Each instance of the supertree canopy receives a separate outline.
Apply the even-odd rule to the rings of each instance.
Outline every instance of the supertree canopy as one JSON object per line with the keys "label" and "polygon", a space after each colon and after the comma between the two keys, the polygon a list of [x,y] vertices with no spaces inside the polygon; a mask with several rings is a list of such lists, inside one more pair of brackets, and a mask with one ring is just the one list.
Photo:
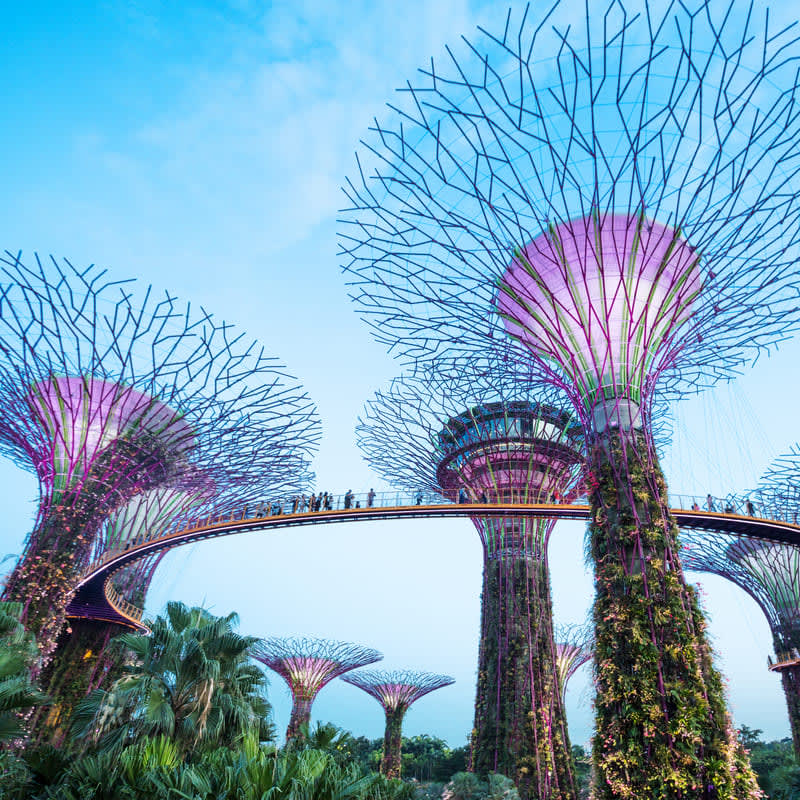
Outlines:
{"label": "supertree canopy", "polygon": [[[424,488],[458,500],[476,503],[550,503],[568,499],[576,492],[583,462],[581,428],[559,405],[557,390],[515,377],[511,382],[496,363],[489,370],[429,371],[425,377],[396,379],[387,391],[375,394],[358,429],[359,442],[371,466],[389,481],[409,489]],[[524,797],[575,798],[575,778],[555,659],[547,544],[555,522],[541,517],[476,515],[473,520],[483,544],[484,558],[478,674],[472,746],[472,767],[480,773],[501,772],[514,779]]]}
{"label": "supertree canopy", "polygon": [[402,769],[401,751],[402,743],[402,725],[405,714],[410,706],[426,694],[454,683],[454,679],[448,676],[431,673],[410,671],[378,671],[363,670],[343,675],[343,680],[362,689],[377,700],[384,709],[386,721],[382,758],[379,771],[388,778],[400,778]]}
{"label": "supertree canopy", "polygon": [[159,300],[149,288],[136,298],[129,282],[110,282],[101,269],[77,269],[68,262],[34,260],[28,264],[8,252],[0,261],[3,282],[0,297],[0,389],[3,399],[3,420],[0,424],[0,451],[25,468],[34,469],[39,479],[40,494],[37,519],[22,558],[6,581],[4,597],[24,603],[27,624],[36,634],[44,661],[51,654],[64,623],[66,606],[77,577],[101,544],[102,526],[112,513],[158,487],[175,487],[201,473],[219,486],[259,483],[261,493],[306,485],[308,458],[319,433],[313,405],[291,377],[257,345],[201,310],[197,312],[168,295]]}
{"label": "supertree canopy", "polygon": [[[780,674],[787,704],[795,752],[800,758],[800,546],[730,534],[693,531],[685,531],[683,535],[682,558],[686,568],[719,575],[733,582],[753,597],[765,614],[771,631],[777,660],[770,668]],[[800,455],[796,450],[775,460],[762,478],[759,490],[751,494],[757,501],[763,514],[770,517],[796,519],[800,506]]]}
{"label": "supertree canopy", "polygon": [[556,653],[556,661],[563,703],[566,695],[566,687],[568,682],[581,666],[591,660],[593,653],[593,639],[591,627],[587,625],[573,625],[557,625],[554,634]]}
{"label": "supertree canopy", "polygon": [[361,154],[358,179],[346,187],[349,205],[342,213],[342,250],[356,301],[381,338],[409,360],[470,359],[496,349],[512,364],[532,364],[569,395],[587,436],[591,505],[591,553],[596,565],[595,652],[597,731],[594,748],[599,797],[748,795],[755,784],[749,768],[738,769],[719,681],[707,656],[701,617],[682,575],[676,536],[650,431],[654,397],[671,398],[731,376],[797,324],[799,113],[796,106],[798,43],[794,28],[776,29],[749,4],[712,0],[668,5],[667,12],[629,13],[622,2],[586,1],[583,19],[568,2],[507,19],[496,35],[486,31],[408,84],[390,122],[376,125]]}
{"label": "supertree canopy", "polygon": [[312,704],[320,690],[333,679],[349,671],[381,660],[383,656],[377,650],[354,644],[316,638],[272,638],[260,641],[252,650],[253,657],[279,674],[287,682],[293,702],[290,720],[286,732],[286,743],[300,743],[306,738]]}

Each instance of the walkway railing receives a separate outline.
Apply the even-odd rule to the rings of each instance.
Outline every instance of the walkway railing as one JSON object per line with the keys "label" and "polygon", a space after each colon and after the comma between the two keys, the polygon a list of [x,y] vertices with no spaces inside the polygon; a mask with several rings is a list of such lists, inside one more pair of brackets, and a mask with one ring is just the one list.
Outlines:
{"label": "walkway railing", "polygon": [[133,604],[123,597],[117,589],[113,586],[110,575],[104,583],[104,592],[110,606],[116,611],[123,616],[140,623],[144,615],[144,609]]}
{"label": "walkway railing", "polygon": [[[518,491],[503,493],[494,504],[484,496],[477,498],[470,497],[463,491],[448,496],[427,490],[412,492],[370,492],[325,493],[287,497],[225,509],[221,512],[213,509],[205,515],[180,520],[169,526],[145,532],[99,554],[84,573],[79,587],[92,580],[109,564],[109,574],[103,576],[103,591],[111,607],[126,618],[140,622],[144,611],[129,602],[114,588],[109,579],[120,563],[136,560],[135,552],[142,549],[144,555],[169,548],[171,539],[178,545],[193,540],[255,528],[273,518],[286,518],[271,520],[280,526],[310,523],[318,513],[322,522],[373,517],[369,510],[391,509],[390,516],[406,516],[395,512],[419,506],[430,508],[468,504],[470,516],[480,516],[480,507],[485,506],[487,511],[501,503],[507,509],[509,505],[534,504],[539,498]],[[673,494],[669,496],[669,506],[689,517],[685,524],[694,525],[694,512],[698,512],[698,527],[721,528],[727,516],[738,515],[745,519],[735,524],[739,527],[749,519],[797,524],[796,514],[792,520],[772,514],[769,509],[760,507],[746,498],[729,497],[723,498]],[[564,516],[576,517],[576,512],[589,516],[585,498],[553,498],[548,507],[564,505]]]}
{"label": "walkway railing", "polygon": [[[248,504],[221,512],[213,510],[199,517],[184,518],[169,526],[144,532],[98,554],[84,574],[90,574],[120,553],[153,541],[173,536],[182,532],[226,522],[263,519],[276,516],[365,508],[394,508],[445,505],[460,503],[494,505],[486,496],[474,498],[463,492],[454,492],[448,495],[428,490],[412,492],[370,492],[337,494],[325,493],[287,497],[274,500]],[[772,509],[762,508],[746,499],[670,494],[669,507],[687,510],[707,511],[780,521],[797,524],[797,513],[775,514]],[[515,490],[502,493],[497,502],[522,504],[540,502],[525,492]],[[586,504],[586,498],[573,496],[568,498],[555,497],[547,501],[555,504]]]}

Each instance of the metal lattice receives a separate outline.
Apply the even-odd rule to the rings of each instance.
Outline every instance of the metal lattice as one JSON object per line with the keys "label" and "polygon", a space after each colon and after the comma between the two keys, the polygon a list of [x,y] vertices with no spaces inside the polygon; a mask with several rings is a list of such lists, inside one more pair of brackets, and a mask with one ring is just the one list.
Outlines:
{"label": "metal lattice", "polygon": [[775,30],[754,12],[744,18],[725,3],[699,2],[691,12],[682,4],[657,17],[648,7],[633,15],[617,2],[587,2],[583,21],[562,3],[506,19],[505,28],[465,42],[406,86],[387,123],[376,122],[359,155],[358,175],[344,188],[349,202],[341,214],[341,252],[355,300],[379,338],[411,361],[448,356],[467,361],[493,347],[522,363],[530,361],[568,392],[586,420],[611,396],[620,415],[620,395],[647,409],[657,384],[663,396],[674,396],[731,375],[797,324],[798,169],[797,36],[793,29]]}
{"label": "metal lattice", "polygon": [[22,600],[45,653],[52,648],[68,597],[67,584],[107,542],[100,526],[112,513],[159,487],[183,487],[195,492],[211,487],[222,496],[235,486],[241,497],[260,497],[309,485],[309,461],[320,432],[312,402],[278,361],[265,355],[262,347],[202,310],[196,311],[166,293],[160,300],[150,288],[136,294],[132,282],[109,280],[102,269],[78,269],[67,261],[25,261],[8,252],[0,261],[0,391],[3,397],[3,420],[0,424],[0,453],[38,475],[40,487],[38,515],[19,564],[7,579],[5,594]]}
{"label": "metal lattice", "polygon": [[294,699],[312,700],[325,685],[335,678],[349,671],[383,659],[383,655],[374,649],[355,644],[329,640],[303,637],[290,638],[269,638],[256,645],[252,651],[253,657],[279,674],[287,683]]}
{"label": "metal lattice", "polygon": [[454,683],[454,678],[447,676],[433,673],[404,670],[391,671],[361,670],[343,676],[342,680],[358,687],[377,700],[386,711],[393,711],[400,709],[406,709],[426,694]]}

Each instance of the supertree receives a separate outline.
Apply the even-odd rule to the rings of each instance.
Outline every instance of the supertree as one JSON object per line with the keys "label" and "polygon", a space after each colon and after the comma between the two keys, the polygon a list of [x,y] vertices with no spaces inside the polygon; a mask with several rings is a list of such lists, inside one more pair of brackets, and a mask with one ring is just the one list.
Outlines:
{"label": "supertree", "polygon": [[[582,433],[574,418],[558,405],[558,392],[544,385],[509,378],[496,363],[457,372],[431,371],[423,378],[396,379],[387,391],[374,395],[357,430],[359,443],[370,465],[390,482],[412,490],[420,487],[462,501],[477,503],[550,503],[568,499],[576,492],[583,462]],[[477,686],[471,754],[472,768],[481,773],[502,772],[516,781],[523,796],[547,798],[576,797],[574,772],[556,664],[547,546],[555,521],[541,517],[510,515],[506,517],[475,514],[473,520],[483,544],[483,576]]]}
{"label": "supertree", "polygon": [[797,37],[792,29],[776,30],[747,3],[703,0],[629,14],[621,1],[586,0],[583,18],[557,3],[539,14],[527,8],[519,25],[509,15],[500,31],[448,52],[449,65],[431,65],[416,84],[408,84],[390,122],[376,125],[361,154],[358,179],[347,184],[340,243],[356,301],[381,338],[409,360],[426,361],[446,356],[468,360],[496,348],[512,363],[532,363],[569,395],[588,443],[591,554],[596,568],[595,626],[596,728],[593,750],[600,797],[702,797],[751,792],[753,773],[736,769],[721,683],[707,653],[702,618],[682,574],[677,537],[650,431],[654,397],[675,398],[732,375],[788,332],[797,321],[798,170]]}
{"label": "supertree", "polygon": [[402,746],[402,723],[408,708],[426,694],[454,683],[451,677],[432,673],[403,670],[399,671],[381,671],[361,670],[343,676],[342,680],[360,688],[376,699],[384,709],[386,722],[380,772],[388,778],[400,778],[402,770],[401,750]]}
{"label": "supertree", "polygon": [[[730,534],[690,530],[683,533],[682,556],[685,568],[719,575],[735,583],[756,601],[766,616],[773,638],[776,662],[770,662],[770,669],[779,673],[786,699],[795,753],[800,757],[800,547],[790,544]],[[776,459],[762,478],[759,489],[751,493],[762,515],[796,520],[800,505],[800,452],[796,447],[793,452]]]}
{"label": "supertree", "polygon": [[554,633],[556,653],[556,662],[563,703],[565,699],[567,683],[580,667],[592,659],[593,651],[593,639],[591,627],[585,624],[581,625],[557,625]]}
{"label": "supertree", "polygon": [[[60,745],[69,725],[73,708],[78,700],[120,675],[125,663],[124,654],[109,645],[113,638],[129,629],[120,622],[98,618],[93,608],[84,608],[72,601],[66,608],[67,626],[59,637],[54,655],[43,671],[40,683],[54,702],[34,719],[34,728],[39,737]],[[197,475],[184,475],[179,485],[165,486],[144,491],[105,518],[94,546],[94,558],[112,553],[122,551],[191,513],[200,511],[215,494],[217,487],[210,481]],[[128,606],[143,606],[149,588],[159,564],[168,551],[164,550],[136,561],[112,576],[110,589],[116,602]],[[35,723],[43,712],[47,725],[41,727]]]}
{"label": "supertree", "polygon": [[0,298],[0,395],[3,399],[3,420],[0,424],[0,452],[37,474],[40,494],[37,519],[19,562],[7,579],[4,597],[24,603],[26,624],[36,635],[45,664],[64,625],[66,606],[77,577],[93,554],[103,522],[111,513],[150,489],[175,485],[188,476],[207,473],[215,483],[230,485],[262,473],[266,487],[305,485],[309,453],[319,433],[313,406],[284,368],[229,325],[181,303],[167,293],[159,300],[149,288],[135,297],[130,282],[112,282],[97,268],[79,269],[66,262],[34,260],[28,264],[9,252],[0,261],[3,283]]}
{"label": "supertree", "polygon": [[384,656],[376,650],[355,644],[306,637],[284,638],[271,637],[258,643],[251,652],[254,658],[279,674],[287,682],[293,702],[290,720],[286,732],[286,744],[298,744],[305,740],[313,702],[320,690],[333,679],[349,671],[381,660]]}

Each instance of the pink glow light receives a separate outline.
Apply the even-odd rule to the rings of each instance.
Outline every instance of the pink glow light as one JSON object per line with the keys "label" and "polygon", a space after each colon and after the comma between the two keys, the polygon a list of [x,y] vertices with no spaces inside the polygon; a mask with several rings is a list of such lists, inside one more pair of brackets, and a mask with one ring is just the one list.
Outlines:
{"label": "pink glow light", "polygon": [[163,444],[183,453],[194,445],[192,430],[180,413],[150,396],[129,387],[94,378],[52,376],[49,380],[35,384],[28,396],[28,402],[38,422],[49,433],[51,452],[33,452],[32,457],[40,477],[60,490],[87,475],[94,460],[103,449],[121,437],[154,436]]}
{"label": "pink glow light", "polygon": [[644,218],[610,214],[600,218],[589,217],[554,226],[519,250],[501,280],[496,302],[507,331],[542,359],[556,363],[567,376],[566,385],[577,393],[590,411],[610,398],[626,398],[639,405],[646,378],[653,378],[669,364],[679,342],[677,335],[691,317],[693,303],[702,285],[697,253],[673,230]]}

